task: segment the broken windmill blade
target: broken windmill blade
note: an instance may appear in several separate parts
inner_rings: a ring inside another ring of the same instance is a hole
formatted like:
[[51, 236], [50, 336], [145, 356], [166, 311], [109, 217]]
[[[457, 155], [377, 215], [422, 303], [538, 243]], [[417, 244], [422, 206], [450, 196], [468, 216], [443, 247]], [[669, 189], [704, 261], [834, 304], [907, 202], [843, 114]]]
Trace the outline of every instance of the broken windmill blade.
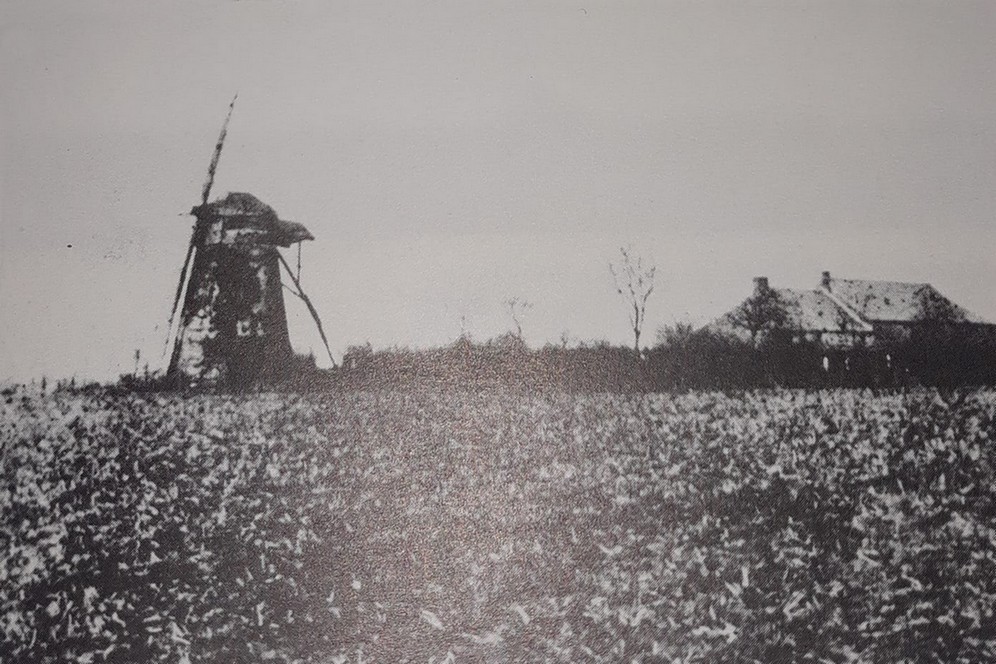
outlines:
[[232, 110], [231, 104], [209, 168], [200, 204], [191, 209], [195, 223], [181, 277], [172, 317], [178, 318], [167, 375], [179, 383], [218, 385], [238, 388], [277, 381], [292, 376], [298, 366], [290, 343], [279, 266], [284, 264], [319, 328], [322, 339], [326, 338], [316, 311], [278, 250], [315, 238], [302, 224], [280, 219], [272, 208], [249, 193], [230, 193], [225, 197], [208, 203], [209, 196]]
[[207, 178], [203, 187], [201, 205], [207, 204], [211, 188], [212, 188], [215, 174], [219, 161], [225, 139], [227, 135], [227, 129], [234, 109], [234, 105], [238, 96], [236, 92], [231, 102], [217, 142], [209, 166]]
[[[304, 302], [315, 323], [331, 363], [332, 368], [337, 366], [332, 353], [318, 313], [310, 299], [304, 292], [298, 277], [296, 277], [282, 255], [278, 253], [278, 257], [292, 280], [297, 290], [293, 293]], [[300, 262], [297, 267], [300, 271]]]
[[[236, 92], [231, 102], [212, 155], [206, 180], [202, 190], [201, 204], [203, 205], [207, 203], [213, 183], [216, 170], [227, 134], [227, 130], [238, 95]], [[181, 270], [181, 274], [177, 286], [168, 322], [166, 343], [164, 354], [169, 347], [174, 322], [177, 310], [187, 279], [189, 265], [197, 244], [197, 224], [192, 234]]]

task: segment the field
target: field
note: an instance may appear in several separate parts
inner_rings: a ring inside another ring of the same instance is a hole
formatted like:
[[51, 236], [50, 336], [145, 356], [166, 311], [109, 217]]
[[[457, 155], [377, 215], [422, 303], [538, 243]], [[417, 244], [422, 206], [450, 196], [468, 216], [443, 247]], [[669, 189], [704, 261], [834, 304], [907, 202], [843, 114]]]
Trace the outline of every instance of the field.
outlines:
[[7, 395], [0, 405], [0, 656], [3, 662], [520, 662], [996, 662], [996, 445], [996, 392], [983, 390], [954, 398], [927, 390], [896, 394], [838, 390], [632, 396], [438, 392], [190, 397], [103, 392]]

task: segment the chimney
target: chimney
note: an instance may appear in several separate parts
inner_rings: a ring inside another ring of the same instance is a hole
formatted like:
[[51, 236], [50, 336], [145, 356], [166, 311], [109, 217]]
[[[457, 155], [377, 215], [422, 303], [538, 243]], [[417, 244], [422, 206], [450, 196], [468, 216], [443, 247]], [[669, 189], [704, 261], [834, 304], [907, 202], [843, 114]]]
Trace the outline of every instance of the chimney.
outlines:
[[754, 295], [760, 295], [766, 293], [769, 289], [768, 278], [764, 276], [760, 276], [753, 279], [754, 285]]
[[824, 289], [829, 291], [831, 287], [831, 275], [829, 271], [822, 271], [822, 277], [821, 284]]

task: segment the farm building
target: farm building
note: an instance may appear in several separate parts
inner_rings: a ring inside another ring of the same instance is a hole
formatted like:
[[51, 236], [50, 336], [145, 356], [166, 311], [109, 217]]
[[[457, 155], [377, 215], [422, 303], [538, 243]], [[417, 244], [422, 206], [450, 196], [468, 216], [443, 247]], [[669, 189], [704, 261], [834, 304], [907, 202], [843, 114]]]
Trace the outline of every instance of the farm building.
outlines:
[[736, 308], [706, 326], [705, 330], [754, 342], [775, 329], [790, 333], [795, 341], [818, 341], [826, 346], [843, 349], [870, 345], [876, 341], [902, 340], [918, 330], [934, 324], [960, 324], [996, 330], [994, 326], [951, 301], [928, 283], [916, 283], [843, 279], [833, 278], [829, 272], [824, 272], [817, 288], [807, 290], [770, 287], [767, 277], [755, 277], [753, 294]]

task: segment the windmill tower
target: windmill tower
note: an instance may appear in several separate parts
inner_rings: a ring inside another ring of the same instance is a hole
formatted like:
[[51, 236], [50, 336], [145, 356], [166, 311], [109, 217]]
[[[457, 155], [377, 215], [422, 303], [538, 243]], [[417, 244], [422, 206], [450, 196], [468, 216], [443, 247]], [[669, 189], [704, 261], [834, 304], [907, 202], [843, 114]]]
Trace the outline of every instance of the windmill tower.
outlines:
[[191, 209], [195, 222], [175, 295], [169, 326], [172, 348], [166, 377], [180, 384], [218, 385], [236, 388], [277, 381], [294, 372], [295, 363], [288, 332], [280, 270], [284, 266], [296, 290], [287, 289], [303, 300], [314, 318], [327, 351], [328, 345], [318, 315], [278, 248], [315, 239], [302, 224], [280, 219], [272, 208], [249, 193], [233, 193], [209, 203], [209, 196], [234, 104], [233, 99], [212, 157], [200, 204]]

